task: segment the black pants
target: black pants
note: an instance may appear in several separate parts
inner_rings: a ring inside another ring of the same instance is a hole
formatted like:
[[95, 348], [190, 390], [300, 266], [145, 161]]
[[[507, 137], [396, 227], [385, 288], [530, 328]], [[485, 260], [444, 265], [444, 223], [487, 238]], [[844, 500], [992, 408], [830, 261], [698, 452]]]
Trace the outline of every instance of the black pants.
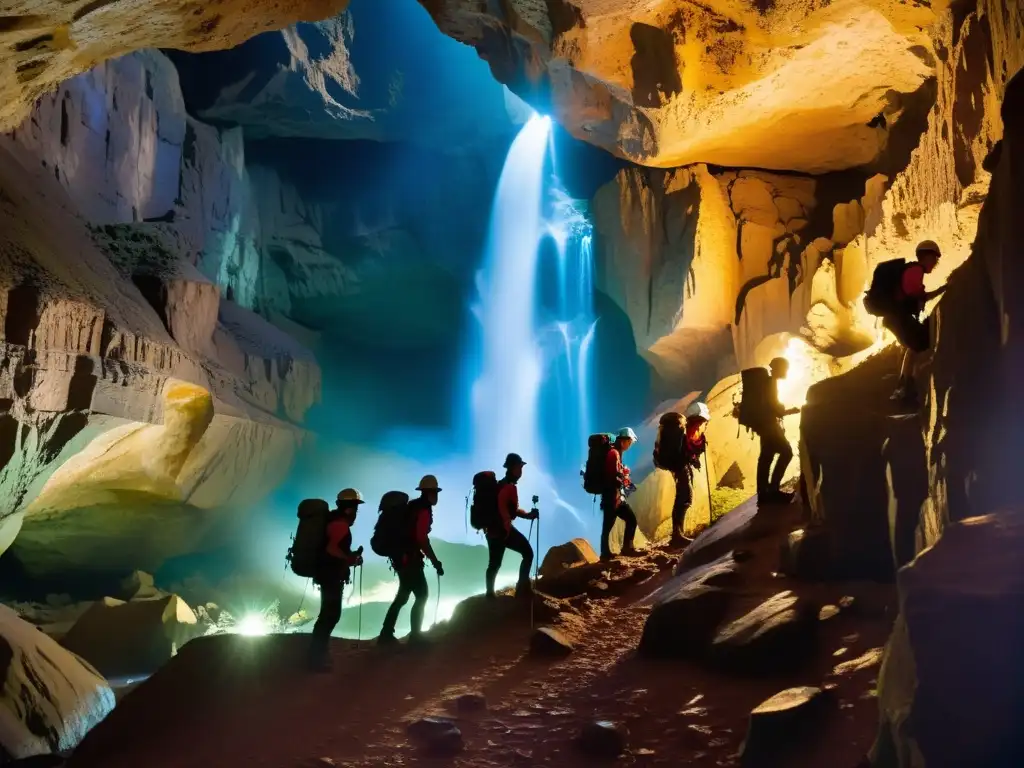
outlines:
[[625, 523], [625, 530], [623, 540], [623, 550], [631, 550], [634, 546], [634, 540], [637, 528], [637, 520], [635, 514], [627, 502], [619, 500], [618, 494], [606, 494], [602, 497], [601, 506], [603, 517], [601, 540], [601, 557], [610, 556], [609, 539], [611, 531], [617, 519], [622, 519]]
[[385, 617], [381, 634], [387, 636], [394, 636], [395, 628], [399, 612], [407, 603], [410, 596], [414, 596], [414, 603], [410, 614], [411, 636], [418, 636], [421, 632], [428, 596], [428, 589], [423, 562], [414, 562], [396, 569], [399, 582], [398, 592]]
[[527, 538], [513, 526], [506, 537], [503, 528], [495, 534], [488, 532], [487, 539], [489, 555], [489, 560], [486, 572], [486, 586], [488, 594], [493, 594], [496, 576], [501, 567], [506, 550], [511, 550], [522, 556], [519, 572], [519, 584], [529, 583], [534, 556], [534, 552]]
[[321, 597], [320, 611], [311, 634], [311, 652], [315, 654], [326, 654], [331, 635], [341, 618], [344, 582], [339, 578], [316, 581], [320, 589]]
[[907, 311], [900, 311], [883, 317], [883, 325], [893, 333], [901, 345], [914, 352], [925, 352], [930, 346], [930, 331], [928, 326], [919, 319], [917, 314]]
[[673, 505], [672, 512], [673, 536], [681, 538], [684, 534], [684, 524], [685, 516], [692, 504], [693, 498], [693, 469], [690, 465], [686, 465], [674, 474], [676, 486], [675, 500]]
[[[793, 458], [793, 452], [786, 437], [781, 422], [774, 421], [759, 430], [760, 446], [760, 452], [757, 465], [757, 491], [760, 495], [766, 491], [778, 491], [787, 468]], [[772, 463], [776, 456], [779, 456], [772, 470]]]

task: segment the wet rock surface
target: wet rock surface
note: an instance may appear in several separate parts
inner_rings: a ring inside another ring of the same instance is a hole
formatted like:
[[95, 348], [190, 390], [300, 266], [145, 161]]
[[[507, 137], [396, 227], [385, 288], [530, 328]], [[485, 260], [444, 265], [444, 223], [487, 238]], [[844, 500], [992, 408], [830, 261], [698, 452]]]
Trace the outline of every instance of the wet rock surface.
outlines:
[[429, 717], [411, 723], [407, 729], [407, 733], [424, 751], [436, 756], [448, 756], [461, 752], [464, 746], [461, 732], [453, 721], [442, 718]]
[[618, 757], [626, 750], [627, 738], [622, 728], [611, 721], [596, 721], [584, 726], [578, 738], [578, 746], [581, 751], [597, 759], [613, 759]]

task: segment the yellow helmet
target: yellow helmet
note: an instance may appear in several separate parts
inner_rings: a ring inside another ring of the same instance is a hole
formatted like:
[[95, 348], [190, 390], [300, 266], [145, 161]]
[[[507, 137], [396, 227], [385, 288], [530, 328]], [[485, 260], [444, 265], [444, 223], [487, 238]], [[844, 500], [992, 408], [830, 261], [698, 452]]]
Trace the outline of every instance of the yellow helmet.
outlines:
[[354, 504], [359, 505], [365, 502], [361, 493], [357, 489], [351, 488], [346, 488], [339, 492], [336, 500], [339, 505], [344, 504]]
[[428, 474], [422, 477], [416, 489], [418, 491], [439, 491], [443, 490], [439, 487], [437, 478], [433, 475]]

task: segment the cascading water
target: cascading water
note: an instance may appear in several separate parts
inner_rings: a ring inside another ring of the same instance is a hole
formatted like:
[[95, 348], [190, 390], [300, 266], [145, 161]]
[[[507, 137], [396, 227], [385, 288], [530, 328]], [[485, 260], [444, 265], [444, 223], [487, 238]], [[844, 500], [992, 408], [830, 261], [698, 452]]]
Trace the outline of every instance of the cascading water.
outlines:
[[[480, 323], [479, 354], [480, 367], [472, 391], [473, 462], [477, 468], [499, 468], [505, 453], [512, 451], [522, 454], [531, 465], [524, 487], [542, 490], [546, 504], [575, 511], [569, 501], [577, 494], [579, 466], [584, 454], [590, 419], [589, 380], [594, 333], [592, 228], [584, 213], [548, 172], [552, 150], [550, 118], [535, 116], [525, 125], [510, 147], [494, 198], [487, 250], [477, 281], [479, 302], [473, 311]], [[545, 282], [554, 289], [547, 298], [541, 288]], [[548, 238], [554, 247], [543, 247]]]

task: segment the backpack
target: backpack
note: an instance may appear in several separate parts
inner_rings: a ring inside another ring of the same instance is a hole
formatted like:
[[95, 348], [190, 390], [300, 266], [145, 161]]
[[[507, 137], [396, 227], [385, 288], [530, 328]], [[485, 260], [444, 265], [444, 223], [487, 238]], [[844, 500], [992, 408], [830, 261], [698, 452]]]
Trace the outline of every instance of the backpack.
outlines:
[[606, 433], [599, 433], [590, 436], [588, 440], [588, 455], [584, 470], [580, 473], [583, 477], [583, 488], [589, 494], [600, 495], [606, 492], [610, 486], [606, 473], [607, 459], [608, 453], [612, 448], [613, 436]]
[[677, 412], [667, 412], [661, 416], [653, 453], [654, 467], [670, 471], [677, 471], [683, 463], [685, 433], [683, 416]]
[[500, 515], [498, 505], [498, 497], [501, 485], [493, 471], [482, 471], [473, 476], [473, 498], [470, 510], [470, 523], [475, 530], [482, 531], [494, 527], [500, 522]]
[[326, 535], [327, 519], [330, 509], [328, 503], [321, 499], [306, 499], [299, 504], [297, 515], [299, 522], [286, 558], [293, 572], [300, 577], [309, 578], [314, 577], [326, 546]]
[[866, 311], [873, 316], [884, 316], [893, 312], [898, 309], [898, 297], [901, 286], [902, 277], [907, 265], [906, 259], [893, 259], [879, 263], [873, 273], [871, 283], [864, 296], [864, 306]]
[[769, 370], [764, 367], [756, 367], [741, 371], [741, 397], [736, 413], [740, 425], [756, 431], [765, 425], [772, 417], [772, 413], [769, 407], [771, 400], [771, 386], [772, 382]]
[[382, 496], [379, 508], [379, 514], [370, 543], [371, 551], [382, 557], [394, 559], [399, 557], [408, 550], [413, 537], [411, 517], [409, 513], [409, 495], [400, 491], [389, 491]]

